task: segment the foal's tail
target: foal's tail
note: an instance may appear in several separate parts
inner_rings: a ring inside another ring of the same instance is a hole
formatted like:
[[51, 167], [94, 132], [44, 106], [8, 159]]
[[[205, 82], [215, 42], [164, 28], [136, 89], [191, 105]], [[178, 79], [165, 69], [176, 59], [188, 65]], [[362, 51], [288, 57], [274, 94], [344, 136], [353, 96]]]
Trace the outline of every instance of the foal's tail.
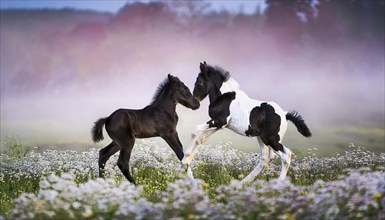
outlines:
[[297, 114], [299, 113], [295, 111], [292, 111], [286, 114], [286, 119], [294, 123], [294, 124], [297, 128], [297, 129], [303, 136], [307, 137], [311, 137], [312, 134], [311, 133], [304, 120], [301, 115]]
[[103, 125], [106, 123], [107, 119], [108, 118], [100, 118], [95, 122], [93, 127], [92, 130], [92, 139], [94, 143], [98, 142], [104, 139], [103, 134]]

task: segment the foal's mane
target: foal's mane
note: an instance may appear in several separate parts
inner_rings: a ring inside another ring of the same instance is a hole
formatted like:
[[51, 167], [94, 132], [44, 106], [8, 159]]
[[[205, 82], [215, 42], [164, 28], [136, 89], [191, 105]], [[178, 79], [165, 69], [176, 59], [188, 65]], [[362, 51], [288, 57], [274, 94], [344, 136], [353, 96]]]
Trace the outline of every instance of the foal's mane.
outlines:
[[154, 104], [161, 94], [164, 89], [168, 88], [170, 84], [168, 78], [167, 78], [163, 80], [158, 86], [156, 91], [153, 96], [152, 100], [150, 104]]
[[208, 72], [211, 73], [209, 72], [214, 72], [219, 73], [223, 80], [223, 82], [224, 82], [228, 81], [231, 76], [229, 72], [222, 68], [223, 67], [218, 66], [212, 67], [214, 66], [207, 65]]

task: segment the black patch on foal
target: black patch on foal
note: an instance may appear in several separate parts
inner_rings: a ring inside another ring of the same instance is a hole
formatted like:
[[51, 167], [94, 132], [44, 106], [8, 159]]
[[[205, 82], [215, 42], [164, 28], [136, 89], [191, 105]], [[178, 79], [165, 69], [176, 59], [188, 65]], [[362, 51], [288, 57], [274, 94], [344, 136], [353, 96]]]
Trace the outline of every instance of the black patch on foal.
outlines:
[[209, 115], [211, 118], [211, 120], [207, 122], [208, 123], [210, 128], [213, 127], [221, 128], [225, 125], [227, 124], [227, 118], [230, 114], [230, 106], [231, 102], [235, 99], [237, 93], [233, 92], [229, 92], [223, 94], [217, 98], [214, 102], [209, 105]]
[[266, 103], [262, 103], [261, 106], [258, 106], [252, 109], [249, 120], [249, 128], [244, 132], [248, 136], [259, 136], [264, 144], [271, 146], [275, 151], [280, 151], [284, 152], [283, 147], [279, 142], [280, 138], [278, 134], [279, 132], [281, 121], [281, 117], [277, 114], [275, 112], [274, 108], [270, 105]]

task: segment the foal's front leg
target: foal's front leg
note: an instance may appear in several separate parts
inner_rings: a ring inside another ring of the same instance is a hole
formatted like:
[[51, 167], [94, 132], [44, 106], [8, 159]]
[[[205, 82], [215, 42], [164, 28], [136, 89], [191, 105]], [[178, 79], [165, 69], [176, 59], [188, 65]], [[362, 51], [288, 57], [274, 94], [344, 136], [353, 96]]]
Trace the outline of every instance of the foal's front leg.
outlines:
[[182, 160], [184, 156], [183, 149], [182, 145], [179, 139], [177, 132], [176, 131], [169, 134], [162, 134], [161, 136], [167, 143], [172, 149], [173, 150], [180, 161]]
[[208, 137], [214, 133], [219, 129], [215, 127], [209, 127], [209, 124], [205, 123], [197, 126], [194, 130], [192, 134], [192, 138], [190, 144], [186, 150], [185, 153], [184, 157], [182, 161], [182, 167], [185, 167], [187, 170], [187, 174], [189, 178], [193, 179], [192, 171], [190, 167], [190, 164], [197, 151], [201, 145]]
[[209, 124], [205, 123], [201, 124], [199, 124], [193, 131], [191, 135], [191, 140], [189, 145], [185, 151], [184, 153], [185, 153], [182, 163], [184, 165], [189, 165], [191, 162], [194, 156], [204, 140], [202, 140], [204, 135], [207, 131], [209, 128]]

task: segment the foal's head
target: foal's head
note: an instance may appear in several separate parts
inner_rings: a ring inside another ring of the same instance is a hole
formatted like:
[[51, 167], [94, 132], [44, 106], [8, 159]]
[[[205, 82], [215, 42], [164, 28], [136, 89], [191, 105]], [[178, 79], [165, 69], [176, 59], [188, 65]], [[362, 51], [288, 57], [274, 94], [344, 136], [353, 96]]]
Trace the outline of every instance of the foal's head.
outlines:
[[177, 102], [188, 108], [190, 108], [194, 110], [199, 109], [200, 105], [199, 101], [192, 95], [188, 87], [181, 81], [177, 77], [173, 76], [170, 74], [168, 74], [168, 80], [170, 84], [171, 88], [173, 92], [173, 97], [176, 101]]
[[204, 63], [200, 63], [200, 72], [196, 80], [193, 92], [194, 96], [200, 101], [204, 99], [207, 95], [215, 90], [219, 90], [224, 82], [228, 80], [230, 76], [229, 72], [226, 71], [219, 67], [214, 67], [207, 65], [205, 61]]

